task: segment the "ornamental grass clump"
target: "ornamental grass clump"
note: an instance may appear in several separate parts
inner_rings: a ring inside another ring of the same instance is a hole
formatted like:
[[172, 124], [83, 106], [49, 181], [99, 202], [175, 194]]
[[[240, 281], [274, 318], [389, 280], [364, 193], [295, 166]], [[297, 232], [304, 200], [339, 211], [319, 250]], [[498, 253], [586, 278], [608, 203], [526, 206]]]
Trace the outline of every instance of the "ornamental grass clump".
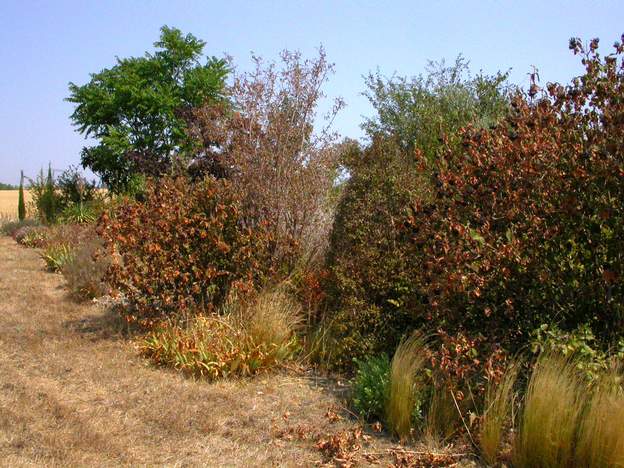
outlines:
[[391, 431], [402, 439], [406, 438], [411, 434], [415, 417], [420, 408], [421, 399], [425, 389], [422, 372], [427, 360], [426, 345], [426, 340], [420, 333], [415, 333], [407, 339], [401, 342], [397, 348], [391, 363], [390, 377], [388, 389], [388, 396], [385, 408], [386, 421]]
[[519, 366], [516, 364], [512, 364], [507, 369], [499, 382], [491, 381], [487, 388], [485, 399], [485, 411], [481, 420], [479, 444], [483, 458], [490, 465], [494, 465], [497, 459], [498, 453], [505, 435], [505, 431], [511, 422], [513, 410], [514, 398], [514, 386], [517, 379]]
[[519, 428], [512, 455], [514, 465], [524, 467], [562, 467], [573, 466], [576, 433], [581, 421], [587, 393], [586, 384], [576, 368], [574, 362], [559, 355], [546, 353], [538, 358], [529, 381], [520, 415]]
[[624, 467], [624, 376], [621, 369], [613, 368], [602, 376], [588, 400], [588, 404], [581, 423], [577, 442], [575, 463], [579, 466], [596, 467]]
[[194, 377], [215, 380], [232, 376], [246, 377], [277, 368], [293, 358], [299, 349], [296, 331], [301, 319], [297, 305], [282, 292], [261, 293], [258, 300], [250, 304], [230, 306], [232, 310], [224, 314], [192, 315], [186, 323], [164, 322], [145, 338], [141, 345], [142, 354], [152, 360], [155, 364], [174, 368]]

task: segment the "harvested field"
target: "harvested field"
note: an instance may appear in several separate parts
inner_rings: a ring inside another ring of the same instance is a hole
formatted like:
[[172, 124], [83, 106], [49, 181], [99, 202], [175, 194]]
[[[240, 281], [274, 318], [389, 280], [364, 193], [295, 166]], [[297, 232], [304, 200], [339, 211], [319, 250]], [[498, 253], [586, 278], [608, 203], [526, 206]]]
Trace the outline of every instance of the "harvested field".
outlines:
[[[18, 190], [0, 190], [0, 216], [3, 216], [13, 218], [13, 217], [17, 218], [18, 202]], [[31, 196], [28, 190], [25, 190], [25, 201], [28, 209], [28, 205], [31, 200]]]

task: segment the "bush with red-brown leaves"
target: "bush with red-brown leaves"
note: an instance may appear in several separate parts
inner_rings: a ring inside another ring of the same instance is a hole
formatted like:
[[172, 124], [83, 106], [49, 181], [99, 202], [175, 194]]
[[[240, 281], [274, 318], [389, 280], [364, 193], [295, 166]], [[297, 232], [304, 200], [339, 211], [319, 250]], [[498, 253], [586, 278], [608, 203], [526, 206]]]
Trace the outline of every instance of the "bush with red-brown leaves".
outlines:
[[144, 202], [130, 202], [120, 206], [112, 216], [102, 216], [97, 230], [114, 254], [110, 274], [113, 287], [124, 295], [129, 304], [129, 318], [149, 322], [156, 319], [173, 316], [195, 310], [214, 311], [233, 295], [243, 297], [252, 293], [272, 276], [276, 268], [270, 255], [273, 241], [264, 223], [247, 226], [236, 195], [227, 181], [209, 178], [192, 184], [187, 178], [164, 178], [149, 185]]
[[556, 322], [566, 328], [589, 322], [603, 338], [621, 333], [624, 322], [624, 291], [622, 280], [624, 272], [624, 118], [624, 46], [616, 42], [614, 54], [603, 57], [597, 52], [598, 40], [593, 40], [586, 51], [575, 38], [570, 47], [582, 56], [586, 72], [566, 87], [548, 83], [546, 92], [538, 96], [535, 82], [527, 95], [518, 94], [513, 101], [513, 112], [495, 128], [487, 130], [463, 129], [463, 146], [460, 151], [450, 148], [434, 169], [433, 197], [427, 201], [414, 200], [407, 220], [411, 234], [412, 257], [421, 267], [418, 283], [423, 285], [431, 321], [445, 324], [446, 329], [465, 329], [478, 331], [515, 348], [526, 343], [529, 332], [543, 323]]

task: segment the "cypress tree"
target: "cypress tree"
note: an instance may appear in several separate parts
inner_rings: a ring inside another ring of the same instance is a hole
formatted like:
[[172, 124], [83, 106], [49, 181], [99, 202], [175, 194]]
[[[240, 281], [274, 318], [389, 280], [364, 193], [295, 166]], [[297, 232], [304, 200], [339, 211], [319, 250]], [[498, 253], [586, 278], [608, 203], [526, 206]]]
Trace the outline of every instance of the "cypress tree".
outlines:
[[54, 191], [54, 182], [52, 173], [51, 164], [49, 166], [47, 178], [44, 191], [44, 213], [47, 223], [53, 223], [55, 219], [56, 211], [56, 199]]
[[23, 182], [24, 177], [23, 175], [23, 171], [21, 171], [18, 200], [18, 218], [21, 222], [25, 219], [26, 215], [25, 201], [24, 197]]

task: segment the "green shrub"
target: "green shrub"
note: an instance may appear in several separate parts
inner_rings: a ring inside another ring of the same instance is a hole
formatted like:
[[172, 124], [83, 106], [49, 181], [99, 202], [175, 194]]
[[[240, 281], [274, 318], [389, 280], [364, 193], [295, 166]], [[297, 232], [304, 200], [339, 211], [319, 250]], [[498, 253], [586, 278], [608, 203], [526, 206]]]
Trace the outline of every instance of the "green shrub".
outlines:
[[357, 359], [356, 364], [357, 368], [353, 384], [353, 404], [356, 411], [367, 420], [371, 420], [383, 421], [385, 418], [385, 408], [387, 397], [390, 374], [390, 361], [387, 355], [383, 354], [382, 355], [374, 356], [363, 359]]
[[557, 353], [574, 360], [577, 369], [583, 373], [590, 382], [595, 381], [606, 371], [611, 367], [613, 360], [624, 361], [624, 337], [619, 338], [616, 347], [608, 352], [601, 348], [600, 344], [590, 326], [586, 324], [582, 324], [572, 331], [567, 332], [562, 330], [557, 326], [544, 324], [532, 333], [531, 349], [534, 353], [551, 352]]
[[144, 202], [132, 202], [119, 206], [113, 216], [102, 216], [98, 229], [110, 251], [116, 254], [116, 260], [111, 269], [112, 286], [125, 295], [130, 307], [128, 311], [129, 319], [137, 319], [145, 322], [186, 313], [199, 308], [209, 312], [218, 311], [221, 305], [235, 297], [245, 297], [266, 283], [277, 267], [270, 254], [272, 241], [265, 228], [265, 224], [246, 225], [236, 197], [227, 181], [210, 179], [195, 183], [183, 178], [175, 179], [165, 178], [148, 186]]
[[30, 188], [30, 192], [32, 196], [32, 204], [36, 213], [37, 218], [44, 224], [54, 224], [62, 208], [60, 194], [57, 189], [50, 164], [46, 177], [42, 169], [36, 180], [31, 180]]
[[424, 325], [424, 317], [418, 316], [416, 307], [419, 301], [419, 284], [413, 280], [417, 275], [418, 264], [411, 261], [406, 254], [408, 243], [401, 231], [393, 220], [400, 220], [413, 194], [426, 192], [427, 180], [408, 168], [410, 163], [393, 141], [377, 139], [367, 148], [363, 150], [353, 145], [342, 159], [351, 170], [351, 177], [343, 188], [332, 231], [327, 262], [330, 275], [326, 283], [332, 333], [335, 337], [338, 348], [334, 354], [337, 366], [350, 366], [354, 357], [393, 352], [405, 332]]
[[64, 210], [71, 206], [80, 205], [87, 203], [95, 199], [97, 194], [97, 190], [95, 182], [89, 182], [79, 171], [77, 167], [71, 166], [66, 170], [60, 174], [56, 180], [56, 186], [59, 192], [59, 201], [60, 207]]

